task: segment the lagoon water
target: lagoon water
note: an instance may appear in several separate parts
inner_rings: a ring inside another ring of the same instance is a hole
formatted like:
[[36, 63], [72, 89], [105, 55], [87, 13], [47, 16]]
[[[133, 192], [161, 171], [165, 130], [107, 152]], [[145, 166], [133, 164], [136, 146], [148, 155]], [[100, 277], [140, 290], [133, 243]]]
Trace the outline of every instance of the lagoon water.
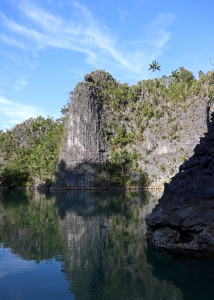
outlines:
[[146, 229], [145, 218], [157, 202], [161, 194], [139, 192], [97, 191], [57, 191], [44, 193], [36, 191], [16, 191], [2, 190], [0, 194], [0, 300], [62, 299], [91, 300], [109, 299], [114, 300], [135, 300], [146, 299], [150, 300], [214, 299], [214, 264], [208, 261], [201, 261], [183, 257], [174, 257], [156, 250], [146, 243], [145, 238]]

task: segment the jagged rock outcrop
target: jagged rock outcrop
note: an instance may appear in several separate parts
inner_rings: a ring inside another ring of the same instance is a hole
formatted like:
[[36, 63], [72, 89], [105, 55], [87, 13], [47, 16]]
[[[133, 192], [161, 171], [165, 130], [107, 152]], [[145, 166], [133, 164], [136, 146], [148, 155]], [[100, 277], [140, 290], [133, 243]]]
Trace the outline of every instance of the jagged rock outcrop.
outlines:
[[189, 255], [204, 256], [208, 256], [212, 257], [214, 253], [214, 188], [213, 184], [214, 180], [214, 113], [212, 113], [212, 120], [208, 127], [208, 131], [194, 150], [194, 155], [180, 166], [179, 173], [175, 175], [170, 183], [165, 185], [164, 193], [158, 204], [147, 218], [146, 221], [148, 227], [147, 234], [147, 238], [155, 247], [179, 253], [183, 253]]
[[[103, 154], [102, 150], [106, 148], [103, 139], [103, 133], [101, 130], [101, 120], [104, 116], [104, 114], [101, 115], [103, 108], [102, 102], [99, 99], [96, 88], [92, 85], [94, 81], [91, 75], [86, 75], [84, 81], [78, 84], [73, 95], [69, 117], [67, 127], [68, 125], [67, 139], [63, 146], [60, 159], [65, 161], [67, 166], [71, 167], [84, 162], [100, 162], [103, 158]], [[106, 73], [97, 71], [96, 74], [96, 78], [98, 81], [109, 80], [114, 80], [110, 75], [108, 78], [105, 77]]]
[[176, 174], [181, 163], [192, 156], [194, 146], [207, 130], [207, 125], [209, 118], [209, 112], [212, 108], [214, 96], [214, 72], [209, 72], [196, 80], [191, 72], [181, 67], [176, 78], [172, 76], [165, 76], [151, 80], [143, 80], [134, 85], [130, 85], [115, 80], [109, 73], [102, 70], [94, 71], [84, 76], [84, 81], [77, 84], [72, 95], [69, 111], [67, 105], [61, 110], [62, 118], [55, 120], [49, 118], [45, 119], [41, 117], [30, 119], [5, 132], [0, 132], [0, 182], [8, 187], [60, 188], [71, 189], [145, 187], [163, 187], [164, 182], [169, 182], [171, 177]]
[[[126, 84], [122, 84], [113, 79], [109, 73], [98, 70], [86, 75], [83, 82], [79, 83], [76, 87], [73, 94], [67, 124], [67, 137], [63, 145], [61, 153], [55, 188], [90, 188], [95, 186], [95, 180], [102, 183], [98, 187], [105, 188], [107, 179], [108, 187], [117, 186], [139, 186], [162, 187], [178, 170], [179, 165], [193, 154], [193, 148], [207, 130], [207, 122], [209, 118], [209, 100], [207, 89], [203, 81], [196, 92], [189, 88], [190, 82], [184, 82], [172, 83], [172, 87], [162, 79], [143, 81], [134, 86], [130, 87]], [[100, 164], [105, 163], [107, 159], [114, 165], [113, 172], [109, 175], [106, 170], [97, 168]], [[124, 184], [111, 184], [110, 176], [118, 172], [118, 178], [124, 177]], [[200, 84], [195, 80], [195, 85]]]
[[[88, 74], [84, 76], [84, 81], [77, 85], [73, 94], [67, 124], [67, 137], [63, 145], [60, 157], [60, 166], [58, 175], [56, 181], [56, 187], [79, 188], [89, 188], [96, 175], [92, 165], [94, 163], [100, 163], [106, 159], [108, 149], [105, 144], [103, 133], [101, 129], [101, 120], [105, 120], [105, 115], [103, 112], [103, 105], [99, 98], [99, 97], [96, 87], [93, 85], [94, 81], [93, 77]], [[98, 84], [103, 81], [113, 81], [114, 79], [106, 73], [102, 71], [96, 71], [95, 74], [96, 81]]]

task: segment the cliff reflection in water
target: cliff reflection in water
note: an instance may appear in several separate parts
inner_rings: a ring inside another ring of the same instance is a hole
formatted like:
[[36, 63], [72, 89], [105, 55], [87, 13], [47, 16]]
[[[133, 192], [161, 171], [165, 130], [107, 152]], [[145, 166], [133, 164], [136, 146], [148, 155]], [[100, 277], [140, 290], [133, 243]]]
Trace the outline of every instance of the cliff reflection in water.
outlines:
[[68, 245], [68, 249], [65, 254], [63, 264], [65, 273], [67, 278], [71, 283], [71, 290], [75, 295], [77, 299], [182, 299], [182, 293], [170, 283], [159, 281], [153, 276], [151, 266], [146, 263], [146, 258], [145, 251], [146, 247], [145, 236], [146, 229], [144, 219], [154, 206], [157, 200], [152, 194], [138, 193], [106, 192], [76, 192], [72, 191], [67, 193], [55, 193], [60, 216], [60, 222], [63, 233]]
[[[54, 259], [61, 262], [61, 270], [66, 278], [70, 283], [70, 291], [75, 294], [76, 300], [93, 299], [177, 299], [203, 299], [196, 295], [194, 286], [201, 269], [200, 262], [189, 263], [189, 260], [178, 259], [167, 256], [147, 246], [145, 239], [146, 228], [144, 220], [156, 203], [160, 195], [139, 193], [76, 191], [56, 191], [52, 193], [45, 193], [25, 191], [2, 191], [0, 195], [0, 243], [25, 260], [33, 260], [37, 262]], [[205, 299], [212, 299], [208, 296], [214, 295], [212, 270], [203, 265], [203, 282], [207, 282], [203, 294]], [[188, 288], [184, 283], [188, 283]]]

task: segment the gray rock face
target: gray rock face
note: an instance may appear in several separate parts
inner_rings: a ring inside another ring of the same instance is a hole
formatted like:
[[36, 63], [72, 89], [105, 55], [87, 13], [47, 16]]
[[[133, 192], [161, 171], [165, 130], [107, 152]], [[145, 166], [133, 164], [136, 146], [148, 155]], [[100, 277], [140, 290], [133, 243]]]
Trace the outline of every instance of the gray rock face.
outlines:
[[173, 177], [171, 182], [165, 185], [164, 193], [158, 204], [147, 218], [146, 221], [148, 227], [147, 232], [147, 239], [157, 248], [168, 250], [178, 253], [183, 253], [188, 255], [205, 256], [212, 256], [214, 253], [214, 189], [213, 185], [214, 179], [214, 113], [212, 113], [212, 121], [208, 127], [208, 132], [205, 136], [195, 148], [193, 156], [187, 161], [182, 164], [179, 169], [181, 171]]
[[[76, 87], [73, 96], [67, 123], [67, 137], [63, 145], [60, 157], [60, 162], [62, 167], [57, 176], [56, 182], [56, 186], [70, 188], [89, 188], [96, 175], [92, 165], [99, 163], [105, 160], [108, 150], [105, 144], [103, 136], [103, 132], [101, 129], [101, 119], [104, 120], [105, 116], [103, 112], [103, 106], [97, 93], [97, 89], [93, 85], [93, 79], [90, 75], [86, 75], [83, 82], [79, 83]], [[102, 82], [103, 76], [107, 73], [100, 71], [96, 71], [96, 79]], [[114, 80], [110, 75], [109, 78], [105, 78], [105, 80]]]
[[[143, 134], [145, 138], [144, 142], [140, 146], [139, 151], [144, 159], [139, 163], [142, 167], [149, 175], [149, 177], [154, 176], [153, 182], [151, 182], [151, 186], [156, 187], [163, 187], [164, 182], [168, 182], [170, 178], [176, 174], [180, 165], [184, 159], [187, 159], [193, 155], [194, 146], [200, 141], [200, 137], [207, 131], [207, 119], [208, 113], [206, 103], [204, 98], [197, 96], [193, 99], [190, 98], [186, 100], [189, 105], [186, 111], [184, 109], [181, 112], [179, 108], [170, 112], [170, 117], [173, 121], [172, 123], [168, 123], [168, 115], [167, 113], [158, 120], [151, 119]], [[175, 128], [176, 133], [180, 138], [172, 140], [170, 136], [172, 128]], [[144, 161], [146, 157], [146, 164]]]
[[102, 133], [100, 129], [100, 124], [102, 105], [99, 103], [95, 88], [87, 81], [88, 79], [83, 82], [77, 86], [72, 101], [71, 109], [67, 126], [68, 133], [66, 142], [65, 142], [63, 150], [61, 153], [61, 159], [65, 161], [68, 167], [71, 167], [77, 164], [82, 162], [87, 161], [99, 162], [103, 153], [101, 151], [103, 147], [104, 149]]
[[[133, 105], [130, 99], [125, 99], [123, 104], [117, 109], [110, 105], [111, 100], [115, 97], [114, 93], [107, 96], [102, 94], [109, 82], [117, 83], [109, 74], [103, 71], [96, 71], [85, 76], [84, 81], [78, 84], [74, 91], [67, 123], [67, 136], [62, 148], [60, 156], [60, 165], [56, 180], [55, 188], [91, 188], [95, 179], [105, 178], [105, 174], [100, 174], [94, 166], [105, 162], [111, 151], [118, 152], [124, 150], [130, 153], [135, 151], [138, 156], [136, 170], [132, 170], [132, 174], [131, 179], [135, 179], [134, 174], [138, 174], [138, 169], [144, 172], [149, 180], [149, 187], [163, 187], [164, 182], [169, 182], [170, 178], [175, 175], [181, 163], [193, 155], [193, 147], [199, 142], [200, 138], [207, 130], [207, 124], [208, 112], [207, 105], [208, 97], [202, 93], [199, 95], [192, 95], [185, 99], [185, 103], [180, 103], [177, 107], [172, 104], [170, 98], [160, 96], [158, 100], [158, 105], [156, 109], [161, 112], [161, 116], [148, 118], [146, 125], [143, 131], [139, 128], [146, 122], [141, 117], [144, 104], [150, 102], [152, 98], [149, 91], [143, 84], [136, 101]], [[121, 125], [126, 134], [131, 134], [132, 140], [121, 146], [111, 144], [107, 142], [107, 135], [114, 139], [120, 139], [118, 131]], [[119, 93], [119, 83], [118, 88], [114, 86], [115, 90]], [[203, 161], [204, 166], [210, 162]], [[108, 101], [104, 98], [109, 96]]]

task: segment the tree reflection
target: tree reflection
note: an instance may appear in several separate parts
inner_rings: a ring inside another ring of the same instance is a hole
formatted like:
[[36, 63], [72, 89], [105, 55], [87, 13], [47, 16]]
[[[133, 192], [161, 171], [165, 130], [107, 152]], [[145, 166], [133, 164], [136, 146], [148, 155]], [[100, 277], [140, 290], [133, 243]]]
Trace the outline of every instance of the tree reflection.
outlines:
[[4, 247], [9, 247], [13, 253], [17, 254], [23, 259], [36, 261], [56, 259], [61, 261], [62, 271], [65, 277], [70, 283], [70, 291], [74, 293], [77, 300], [100, 299], [149, 299], [153, 300], [168, 299], [183, 299], [181, 291], [168, 281], [154, 277], [152, 265], [146, 261], [146, 252], [147, 246], [144, 238], [146, 230], [144, 219], [154, 206], [157, 200], [152, 195], [141, 192], [126, 193], [119, 191], [109, 192], [95, 191], [79, 191], [44, 193], [25, 191], [3, 191], [0, 203], [0, 241]]
[[64, 250], [65, 244], [59, 224], [54, 203], [54, 198], [47, 194], [41, 194], [37, 192], [23, 191], [8, 191], [6, 190], [2, 192], [0, 204], [0, 243], [2, 243], [3, 247], [9, 247], [14, 254], [18, 254], [22, 259], [29, 260], [34, 260], [39, 263], [42, 260], [49, 260], [54, 257], [57, 258], [58, 254], [62, 254]]
[[146, 230], [144, 220], [154, 205], [156, 201], [151, 195], [143, 193], [127, 193], [115, 192], [80, 192], [77, 199], [76, 191], [67, 193], [62, 204], [60, 199], [61, 193], [56, 193], [57, 204], [63, 217], [60, 222], [63, 233], [68, 244], [68, 249], [64, 256], [63, 268], [66, 277], [71, 283], [71, 290], [75, 295], [77, 299], [182, 299], [182, 293], [170, 283], [160, 281], [153, 276], [152, 269], [150, 265], [146, 263], [146, 258], [145, 254], [146, 244], [144, 236]]

